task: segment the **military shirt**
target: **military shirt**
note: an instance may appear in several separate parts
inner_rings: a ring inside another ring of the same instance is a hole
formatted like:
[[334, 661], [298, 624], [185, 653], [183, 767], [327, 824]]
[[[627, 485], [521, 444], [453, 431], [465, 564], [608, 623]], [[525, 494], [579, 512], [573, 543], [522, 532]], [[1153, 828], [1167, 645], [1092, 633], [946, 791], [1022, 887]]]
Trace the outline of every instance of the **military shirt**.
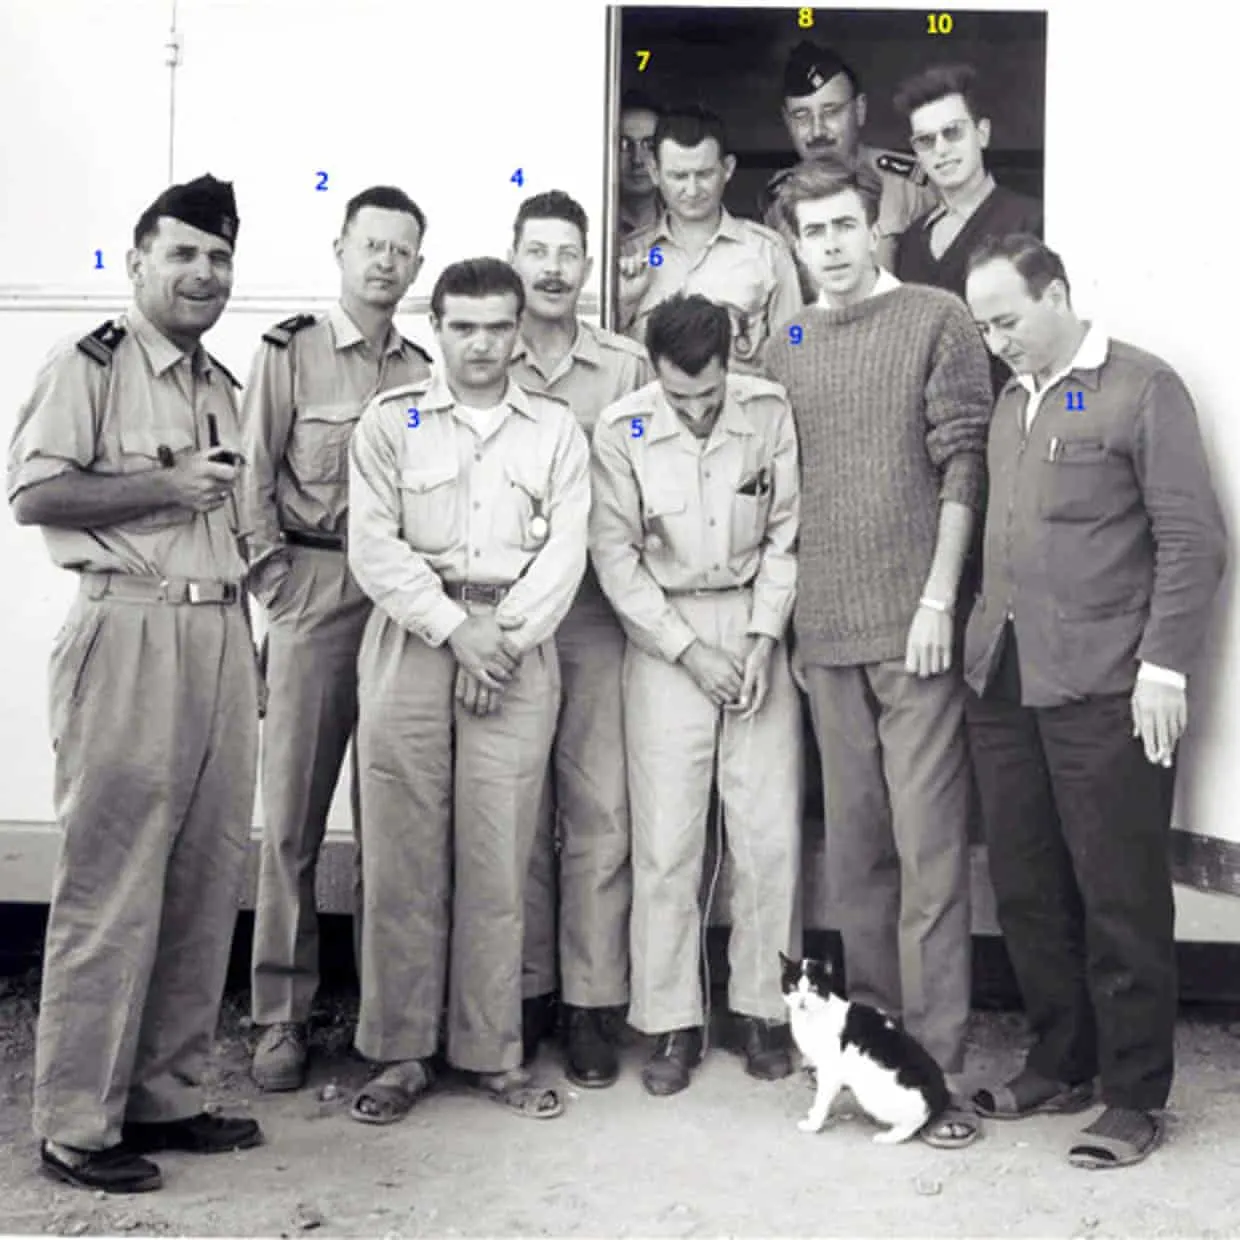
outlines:
[[662, 261], [653, 267], [653, 278], [637, 304], [634, 318], [625, 333], [644, 344], [647, 323], [652, 309], [676, 293], [700, 294], [727, 308], [732, 324], [732, 343], [729, 369], [754, 374], [760, 367], [761, 348], [776, 329], [800, 310], [802, 303], [796, 269], [785, 241], [769, 227], [736, 217], [723, 208], [718, 230], [699, 254], [692, 258], [672, 237], [666, 213], [657, 225], [634, 234], [624, 243], [624, 254], [646, 254], [657, 245]]
[[462, 605], [444, 595], [443, 582], [512, 585], [497, 609], [497, 618], [525, 620], [508, 634], [523, 652], [552, 636], [570, 607], [585, 567], [590, 492], [588, 443], [567, 405], [556, 398], [526, 392], [510, 380], [504, 396], [502, 416], [482, 438], [461, 411], [441, 372], [435, 368], [426, 380], [378, 395], [363, 412], [349, 446], [350, 507], [348, 553], [350, 566], [360, 586], [392, 619], [433, 646], [442, 645], [468, 613]]
[[603, 408], [643, 386], [653, 378], [653, 372], [643, 348], [632, 340], [579, 320], [577, 334], [569, 353], [546, 375], [523, 339], [519, 339], [510, 363], [510, 376], [526, 391], [556, 396], [570, 406], [583, 430], [590, 436]]
[[282, 346], [264, 338], [255, 356], [243, 403], [244, 450], [250, 466], [245, 493], [252, 561], [256, 567], [281, 549], [283, 529], [343, 535], [346, 523], [349, 438], [365, 405], [378, 393], [426, 378], [431, 367], [429, 354], [391, 328], [378, 356], [339, 302], [317, 319], [298, 329], [291, 320], [268, 333], [288, 341]]
[[[135, 305], [115, 320], [123, 332], [108, 351], [96, 337], [94, 356], [78, 347], [78, 337], [58, 344], [41, 366], [32, 392], [19, 410], [8, 459], [7, 484], [10, 501], [24, 489], [77, 469], [103, 475], [123, 475], [161, 468], [161, 445], [178, 457], [210, 448], [207, 415], [215, 417], [221, 446], [241, 452], [235, 378], [200, 345], [188, 354], [167, 339]], [[246, 566], [236, 543], [235, 505], [226, 503], [207, 513], [172, 505], [114, 525], [79, 529], [42, 527], [52, 560], [61, 568], [79, 571], [108, 571], [232, 582], [241, 580]]]
[[[936, 206], [940, 199], [915, 157], [911, 154], [881, 149], [860, 144], [857, 156], [858, 166], [877, 176], [882, 189], [876, 226], [880, 235], [877, 256], [879, 263], [890, 270], [894, 268], [897, 237], [917, 219]], [[779, 233], [795, 254], [795, 240], [778, 211], [777, 197], [786, 180], [799, 165], [794, 165], [775, 174], [767, 185], [759, 208], [764, 222]], [[815, 299], [817, 289], [798, 260], [798, 267], [804, 300], [807, 304]]]
[[729, 375], [725, 403], [707, 440], [697, 440], [669, 405], [657, 380], [606, 409], [600, 418], [592, 446], [593, 506], [590, 523], [590, 553], [596, 572], [630, 639], [645, 651], [675, 662], [697, 636], [676, 608], [674, 592], [754, 587], [748, 632], [781, 639], [791, 614], [796, 586], [795, 546], [800, 512], [797, 447], [790, 404], [781, 385], [754, 376]]

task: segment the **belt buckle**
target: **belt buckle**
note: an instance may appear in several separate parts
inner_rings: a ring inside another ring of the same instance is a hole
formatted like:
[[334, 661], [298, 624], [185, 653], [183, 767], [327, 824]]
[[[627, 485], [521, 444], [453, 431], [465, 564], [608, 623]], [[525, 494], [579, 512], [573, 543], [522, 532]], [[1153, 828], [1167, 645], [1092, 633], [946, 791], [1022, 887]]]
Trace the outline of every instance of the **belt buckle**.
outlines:
[[200, 583], [191, 580], [187, 585], [187, 599], [190, 604], [197, 604], [203, 601]]
[[234, 583], [226, 583], [223, 587], [223, 593], [222, 602], [226, 604], [232, 604], [236, 602], [238, 597], [238, 586]]
[[464, 583], [462, 587], [462, 601], [495, 606], [500, 600], [500, 588], [492, 584], [474, 583]]

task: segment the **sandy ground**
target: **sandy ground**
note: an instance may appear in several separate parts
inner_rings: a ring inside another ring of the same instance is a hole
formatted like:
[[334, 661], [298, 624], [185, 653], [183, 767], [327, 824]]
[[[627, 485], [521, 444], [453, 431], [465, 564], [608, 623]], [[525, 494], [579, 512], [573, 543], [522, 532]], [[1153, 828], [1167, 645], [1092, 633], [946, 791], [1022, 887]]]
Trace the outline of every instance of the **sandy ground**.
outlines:
[[[262, 1149], [210, 1158], [163, 1154], [164, 1190], [140, 1197], [111, 1198], [58, 1186], [38, 1173], [29, 1116], [35, 994], [33, 975], [0, 985], [0, 1233], [297, 1236], [697, 1236], [885, 1236], [1232, 1237], [1240, 1235], [1240, 1022], [1188, 1012], [1179, 1024], [1179, 1070], [1166, 1146], [1141, 1167], [1100, 1174], [1071, 1169], [1062, 1156], [1081, 1119], [1039, 1118], [1016, 1124], [989, 1123], [983, 1140], [963, 1152], [938, 1152], [917, 1141], [891, 1149], [870, 1143], [873, 1126], [843, 1099], [829, 1128], [812, 1137], [794, 1128], [809, 1102], [809, 1082], [801, 1073], [775, 1085], [752, 1081], [736, 1056], [714, 1049], [687, 1092], [668, 1100], [647, 1098], [637, 1080], [644, 1047], [634, 1035], [621, 1081], [608, 1091], [577, 1091], [564, 1081], [557, 1048], [543, 1045], [539, 1074], [564, 1088], [568, 1111], [558, 1121], [538, 1123], [511, 1116], [486, 1101], [448, 1091], [426, 1098], [403, 1123], [382, 1129], [350, 1122], [347, 1103], [371, 1073], [348, 1049], [354, 1009], [348, 998], [326, 1002], [313, 1039], [316, 1054], [310, 1086], [294, 1095], [261, 1096], [246, 1075], [252, 1034], [244, 1017], [244, 995], [229, 996], [213, 1061], [212, 1099], [260, 1118], [269, 1141]], [[978, 1082], [1017, 1063], [1023, 1037], [1021, 1019], [1013, 1014], [977, 1014], [969, 1074]]]

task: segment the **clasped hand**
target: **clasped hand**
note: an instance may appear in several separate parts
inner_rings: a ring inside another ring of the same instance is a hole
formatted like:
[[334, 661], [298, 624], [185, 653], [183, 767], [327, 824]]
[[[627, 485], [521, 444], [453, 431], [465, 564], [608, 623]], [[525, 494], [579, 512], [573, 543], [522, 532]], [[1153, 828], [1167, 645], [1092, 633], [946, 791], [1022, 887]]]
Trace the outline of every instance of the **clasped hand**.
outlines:
[[749, 718], [758, 712], [766, 700], [770, 685], [770, 660], [775, 644], [771, 638], [764, 636], [746, 637], [743, 650], [739, 652], [695, 640], [682, 655], [680, 661], [700, 688], [716, 706], [738, 713], [740, 718]]
[[493, 613], [468, 616], [449, 637], [448, 643], [458, 663], [454, 696], [472, 715], [483, 716], [498, 711], [504, 690], [515, 674], [522, 658], [521, 650], [508, 635], [506, 631], [518, 628], [525, 622], [521, 617], [500, 617]]

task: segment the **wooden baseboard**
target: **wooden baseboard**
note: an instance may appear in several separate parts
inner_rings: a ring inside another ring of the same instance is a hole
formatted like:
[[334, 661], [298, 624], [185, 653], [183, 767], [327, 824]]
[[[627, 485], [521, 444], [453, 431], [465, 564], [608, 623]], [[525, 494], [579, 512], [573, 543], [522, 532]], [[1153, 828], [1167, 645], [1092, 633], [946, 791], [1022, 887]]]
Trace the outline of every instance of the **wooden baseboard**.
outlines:
[[1202, 835], [1182, 830], [1172, 830], [1172, 868], [1175, 881], [1201, 891], [1240, 896], [1240, 842]]

